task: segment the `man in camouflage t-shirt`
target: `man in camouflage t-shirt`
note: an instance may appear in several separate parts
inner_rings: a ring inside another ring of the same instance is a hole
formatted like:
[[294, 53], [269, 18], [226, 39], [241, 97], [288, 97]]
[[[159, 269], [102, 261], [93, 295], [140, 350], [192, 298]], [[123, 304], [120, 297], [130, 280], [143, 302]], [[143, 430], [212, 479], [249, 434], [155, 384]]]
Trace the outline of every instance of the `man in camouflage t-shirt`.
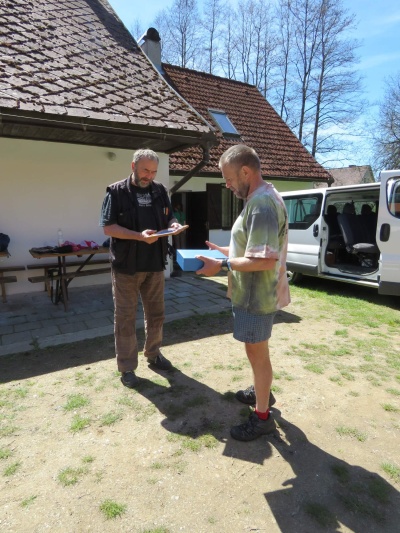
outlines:
[[237, 440], [248, 441], [275, 431], [275, 423], [269, 408], [275, 401], [270, 392], [272, 381], [272, 368], [269, 355], [268, 341], [271, 335], [274, 316], [276, 311], [289, 304], [290, 299], [286, 268], [287, 240], [288, 227], [286, 210], [282, 198], [271, 184], [264, 182], [262, 177], [260, 160], [254, 150], [244, 145], [237, 145], [228, 149], [221, 157], [219, 164], [227, 186], [237, 197], [246, 201], [245, 207], [233, 225], [229, 247], [221, 247], [211, 243], [206, 243], [210, 248], [218, 250], [227, 256], [226, 261], [198, 256], [205, 264], [197, 273], [212, 276], [222, 269], [231, 271], [232, 281], [231, 295], [234, 320], [234, 338], [244, 343], [247, 355], [252, 367], [255, 384], [243, 391], [238, 391], [237, 398], [246, 404], [255, 404], [255, 408], [246, 423], [231, 428], [231, 436]]

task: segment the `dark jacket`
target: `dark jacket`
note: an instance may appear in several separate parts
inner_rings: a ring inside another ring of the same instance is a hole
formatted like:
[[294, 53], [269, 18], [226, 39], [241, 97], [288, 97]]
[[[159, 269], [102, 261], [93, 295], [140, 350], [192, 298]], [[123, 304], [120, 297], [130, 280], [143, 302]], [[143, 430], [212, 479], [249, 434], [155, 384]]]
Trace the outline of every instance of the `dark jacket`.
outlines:
[[[110, 185], [106, 190], [111, 194], [113, 205], [115, 201], [118, 208], [117, 224], [130, 230], [139, 231], [138, 218], [138, 205], [136, 196], [130, 186], [131, 180], [131, 175], [128, 178]], [[134, 275], [136, 271], [136, 262], [137, 240], [111, 238], [110, 245], [110, 253], [112, 266], [117, 272]], [[173, 217], [171, 204], [165, 186], [160, 183], [153, 181], [150, 187], [150, 193], [152, 197], [152, 206], [156, 221], [158, 231], [162, 229], [168, 228], [168, 223]], [[165, 264], [168, 251], [168, 238], [161, 238], [162, 260], [163, 264]]]

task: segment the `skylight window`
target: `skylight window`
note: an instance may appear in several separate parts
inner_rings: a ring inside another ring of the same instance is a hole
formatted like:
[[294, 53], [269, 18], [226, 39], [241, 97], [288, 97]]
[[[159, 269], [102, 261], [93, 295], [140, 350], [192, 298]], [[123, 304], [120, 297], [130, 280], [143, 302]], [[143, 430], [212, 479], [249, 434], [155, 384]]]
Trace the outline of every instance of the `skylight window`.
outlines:
[[224, 111], [209, 109], [208, 111], [224, 135], [235, 136], [239, 137], [240, 135], [236, 128], [230, 120], [228, 116]]

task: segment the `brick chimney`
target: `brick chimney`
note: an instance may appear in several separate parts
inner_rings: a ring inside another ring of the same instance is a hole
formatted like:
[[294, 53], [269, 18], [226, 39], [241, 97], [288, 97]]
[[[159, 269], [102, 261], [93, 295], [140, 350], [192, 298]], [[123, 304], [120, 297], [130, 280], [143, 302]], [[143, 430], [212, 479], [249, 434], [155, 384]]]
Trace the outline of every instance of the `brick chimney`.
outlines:
[[[151, 27], [147, 31], [139, 40], [138, 42], [141, 48], [148, 58], [158, 70], [162, 74], [161, 59], [161, 40], [158, 32], [156, 29]], [[142, 45], [140, 45], [140, 41], [144, 41]]]

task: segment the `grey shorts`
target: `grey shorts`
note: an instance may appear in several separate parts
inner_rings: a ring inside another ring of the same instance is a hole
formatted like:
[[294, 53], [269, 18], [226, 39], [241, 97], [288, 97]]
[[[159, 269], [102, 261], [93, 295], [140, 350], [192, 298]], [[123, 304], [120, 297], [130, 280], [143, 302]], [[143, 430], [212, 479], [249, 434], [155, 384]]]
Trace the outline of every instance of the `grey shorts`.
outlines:
[[272, 328], [275, 315], [275, 312], [270, 314], [258, 315], [251, 314], [241, 308], [233, 307], [234, 325], [233, 337], [238, 341], [251, 344], [262, 342], [268, 340], [271, 336]]

